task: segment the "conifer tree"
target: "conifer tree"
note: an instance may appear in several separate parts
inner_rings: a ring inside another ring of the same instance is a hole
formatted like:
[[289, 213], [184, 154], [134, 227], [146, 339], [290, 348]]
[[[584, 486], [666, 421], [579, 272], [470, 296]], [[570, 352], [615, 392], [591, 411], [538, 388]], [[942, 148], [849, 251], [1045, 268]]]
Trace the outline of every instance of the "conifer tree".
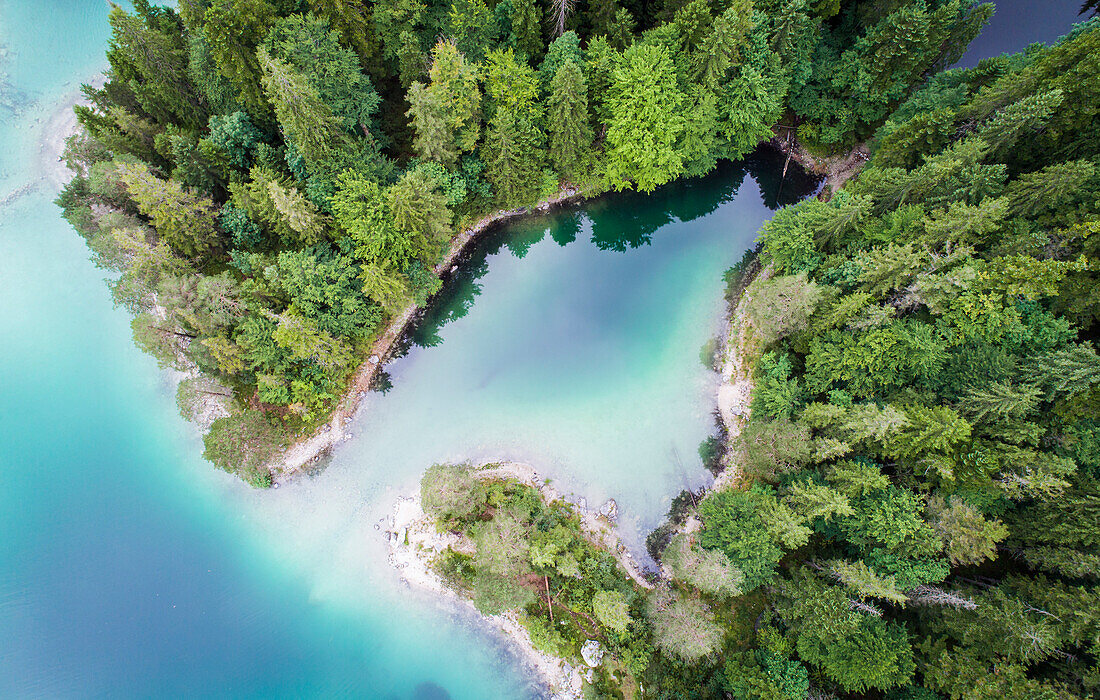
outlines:
[[306, 163], [315, 167], [334, 157], [337, 151], [346, 145], [347, 138], [342, 132], [331, 110], [304, 78], [283, 61], [273, 57], [262, 47], [258, 52], [258, 58], [263, 72], [262, 83], [265, 91], [274, 107], [276, 116], [284, 136]]
[[394, 229], [411, 241], [414, 253], [423, 263], [431, 263], [438, 254], [440, 246], [449, 240], [453, 232], [451, 225], [451, 211], [447, 208], [445, 196], [437, 191], [436, 185], [423, 170], [409, 170], [386, 193], [387, 207]]
[[162, 179], [153, 174], [144, 163], [118, 164], [118, 173], [141, 212], [150, 218], [158, 234], [176, 251], [186, 257], [205, 257], [217, 252], [221, 247], [220, 234], [216, 225], [216, 210], [212, 200], [189, 193], [176, 181]]
[[1035, 384], [1015, 384], [1008, 382], [994, 382], [984, 387], [970, 390], [960, 399], [959, 405], [961, 410], [977, 422], [1009, 418], [1022, 418], [1032, 412], [1038, 405], [1042, 390]]
[[375, 35], [370, 9], [364, 0], [307, 0], [314, 13], [324, 18], [331, 27], [338, 32], [346, 45], [354, 49], [364, 70], [374, 68], [379, 56], [380, 50], [378, 39]]
[[541, 9], [535, 0], [512, 0], [511, 25], [517, 51], [530, 62], [534, 62], [540, 57], [544, 46], [541, 29], [542, 24]]
[[485, 74], [486, 94], [492, 113], [485, 141], [486, 173], [500, 202], [507, 203], [527, 200], [538, 194], [541, 183], [542, 152], [545, 139], [541, 126], [542, 116], [538, 99], [538, 81], [535, 72], [525, 64], [517, 63], [512, 51], [493, 51], [486, 60]]
[[459, 155], [473, 150], [477, 144], [481, 121], [481, 95], [477, 80], [478, 74], [476, 67], [467, 62], [454, 43], [440, 41], [433, 50], [429, 84], [415, 83], [409, 89], [410, 115], [416, 134], [413, 145], [421, 157], [439, 162], [447, 166], [454, 165]]
[[107, 53], [116, 81], [125, 80], [144, 110], [162, 123], [171, 123], [193, 129], [202, 125], [206, 119], [205, 106], [189, 79], [187, 52], [180, 35], [164, 32], [141, 17], [128, 14], [118, 6], [114, 6], [109, 14], [112, 31], [111, 46]]
[[280, 216], [286, 228], [293, 232], [299, 244], [306, 246], [312, 245], [322, 240], [325, 230], [324, 218], [313, 203], [302, 195], [296, 188], [283, 186], [274, 179], [267, 182], [268, 195], [272, 205]]
[[568, 61], [558, 68], [551, 83], [547, 117], [550, 142], [550, 156], [557, 170], [567, 178], [577, 175], [578, 169], [587, 159], [593, 137], [588, 114], [587, 82], [579, 65], [573, 61]]
[[490, 10], [483, 0], [453, 0], [450, 6], [449, 16], [449, 35], [453, 40], [459, 52], [473, 63], [479, 62], [490, 47], [490, 33], [493, 27]]
[[269, 112], [261, 82], [261, 70], [256, 54], [256, 49], [276, 21], [276, 12], [267, 0], [215, 0], [205, 11], [203, 25], [203, 36], [219, 69], [237, 91], [241, 100], [253, 116], [261, 117]]
[[694, 79], [708, 89], [714, 91], [718, 90], [730, 67], [737, 63], [741, 57], [741, 48], [751, 28], [752, 15], [749, 10], [750, 4], [749, 0], [739, 0], [724, 11], [719, 17], [715, 18], [709, 32], [700, 45], [699, 50], [694, 53], [692, 74]]

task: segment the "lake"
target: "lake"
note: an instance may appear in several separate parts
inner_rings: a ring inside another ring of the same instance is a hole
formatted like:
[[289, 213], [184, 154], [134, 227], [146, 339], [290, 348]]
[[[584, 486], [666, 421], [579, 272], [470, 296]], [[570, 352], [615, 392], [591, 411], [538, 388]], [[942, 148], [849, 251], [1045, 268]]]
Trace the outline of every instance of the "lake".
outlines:
[[0, 440], [0, 697], [171, 696], [445, 698], [528, 697], [540, 693], [507, 644], [472, 615], [406, 588], [387, 563], [378, 524], [433, 461], [512, 458], [527, 462], [593, 506], [615, 497], [627, 543], [642, 557], [644, 536], [660, 519], [677, 491], [707, 482], [696, 447], [712, 430], [714, 376], [700, 359], [700, 349], [721, 327], [723, 270], [740, 258], [777, 202], [795, 200], [811, 183], [777, 179], [781, 161], [767, 152], [707, 177], [663, 188], [652, 196], [618, 195], [497, 230], [478, 245], [411, 337], [405, 354], [388, 366], [389, 390], [368, 396], [346, 442], [321, 472], [273, 491], [257, 492], [202, 462], [200, 437], [176, 413], [173, 388], [154, 361], [132, 347], [127, 314], [112, 306], [102, 272], [90, 264], [87, 250], [53, 205], [58, 170], [46, 141], [79, 87], [103, 69], [108, 5], [98, 0], [0, 2], [2, 41], [10, 50], [5, 98], [18, 108], [2, 113], [0, 167]]

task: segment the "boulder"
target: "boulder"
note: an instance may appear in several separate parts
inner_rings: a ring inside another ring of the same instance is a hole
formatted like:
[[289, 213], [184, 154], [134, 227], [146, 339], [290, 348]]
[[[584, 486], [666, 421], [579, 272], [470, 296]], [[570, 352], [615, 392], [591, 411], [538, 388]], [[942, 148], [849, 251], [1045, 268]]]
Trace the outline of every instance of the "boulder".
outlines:
[[609, 520], [614, 521], [617, 517], [617, 504], [614, 499], [610, 499], [602, 505], [599, 512]]
[[581, 656], [586, 665], [593, 668], [599, 666], [604, 655], [604, 651], [598, 641], [590, 639], [583, 644], [581, 650]]

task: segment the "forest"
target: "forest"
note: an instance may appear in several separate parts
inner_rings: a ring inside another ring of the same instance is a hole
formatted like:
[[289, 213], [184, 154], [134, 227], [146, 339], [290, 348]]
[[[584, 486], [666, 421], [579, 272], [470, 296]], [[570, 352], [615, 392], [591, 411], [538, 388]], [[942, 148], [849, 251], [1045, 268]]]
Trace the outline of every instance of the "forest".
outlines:
[[76, 108], [82, 130], [69, 144], [65, 161], [76, 174], [57, 200], [102, 267], [117, 273], [110, 285], [115, 301], [133, 313], [134, 341], [164, 365], [196, 374], [179, 385], [180, 412], [200, 421], [212, 396], [225, 407], [206, 435], [206, 458], [257, 487], [271, 485], [270, 461], [281, 449], [325, 423], [378, 338], [404, 309], [425, 304], [441, 285], [437, 268], [456, 235], [499, 210], [531, 206], [569, 191], [587, 197], [630, 188], [647, 192], [674, 179], [706, 174], [722, 159], [737, 159], [773, 137], [777, 123], [820, 152], [840, 152], [864, 140], [930, 75], [956, 61], [993, 9], [962, 0], [585, 0], [394, 0], [181, 0], [176, 10], [135, 0], [132, 14], [114, 7], [106, 81], [83, 88], [88, 104]]
[[[712, 606], [708, 621], [725, 631], [688, 665], [706, 697], [723, 690], [738, 698], [839, 697], [910, 699], [1080, 698], [1100, 696], [1100, 362], [1094, 346], [1100, 312], [1096, 266], [1100, 227], [1100, 133], [1094, 124], [1100, 103], [1100, 20], [1092, 19], [1055, 44], [933, 76], [885, 121], [870, 141], [872, 156], [864, 170], [830, 201], [808, 200], [780, 211], [762, 229], [761, 274], [742, 295], [755, 350], [755, 391], [737, 451], [738, 487], [709, 494], [694, 511], [705, 527], [688, 544], [699, 558], [716, 557], [735, 572], [739, 593], [730, 603], [684, 575], [681, 586]], [[752, 620], [751, 634], [722, 624], [730, 616]], [[694, 696], [683, 687], [667, 696]]]
[[763, 227], [758, 275], [742, 290], [744, 265], [730, 271], [731, 305], [745, 310], [755, 385], [749, 417], [732, 447], [734, 483], [703, 495], [683, 493], [649, 544], [662, 569], [652, 589], [633, 584], [609, 554], [587, 537], [566, 505], [540, 503], [529, 488], [506, 483], [477, 484], [463, 465], [433, 466], [421, 483], [425, 508], [445, 531], [466, 533], [472, 549], [448, 553], [436, 565], [486, 613], [517, 609], [538, 648], [577, 661], [587, 640], [598, 640], [608, 652], [589, 688], [594, 697], [717, 698], [788, 700], [811, 698], [884, 698], [888, 700], [1063, 700], [1100, 696], [1100, 360], [1094, 348], [1100, 316], [1096, 263], [1100, 241], [1100, 18], [1079, 25], [1057, 43], [931, 76], [887, 117], [868, 142], [872, 156], [859, 175], [827, 201], [813, 198], [781, 210]]

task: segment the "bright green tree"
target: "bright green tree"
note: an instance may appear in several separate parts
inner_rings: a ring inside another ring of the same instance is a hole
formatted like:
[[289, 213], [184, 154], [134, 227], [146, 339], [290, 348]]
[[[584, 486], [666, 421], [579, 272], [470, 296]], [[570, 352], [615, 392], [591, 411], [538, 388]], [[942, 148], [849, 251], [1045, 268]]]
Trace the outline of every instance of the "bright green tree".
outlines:
[[610, 116], [606, 136], [607, 178], [612, 187], [619, 190], [630, 187], [632, 181], [639, 190], [650, 192], [680, 174], [683, 169], [682, 157], [675, 147], [685, 127], [683, 111], [685, 99], [678, 86], [671, 58], [662, 46], [633, 45], [624, 53], [622, 63], [614, 69], [607, 101]]

